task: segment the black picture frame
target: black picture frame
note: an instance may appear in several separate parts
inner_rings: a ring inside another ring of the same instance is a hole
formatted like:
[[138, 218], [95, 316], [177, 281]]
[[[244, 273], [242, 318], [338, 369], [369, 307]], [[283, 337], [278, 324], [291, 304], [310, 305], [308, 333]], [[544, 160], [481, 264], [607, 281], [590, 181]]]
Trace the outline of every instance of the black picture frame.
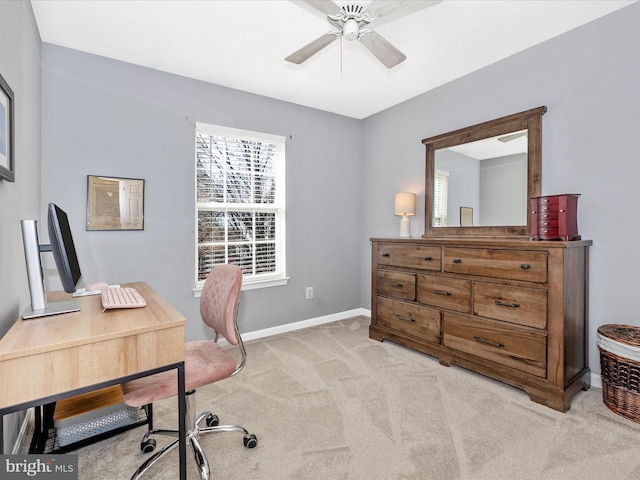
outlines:
[[15, 136], [14, 129], [14, 93], [0, 73], [0, 179], [11, 182], [15, 182], [15, 172], [14, 141]]

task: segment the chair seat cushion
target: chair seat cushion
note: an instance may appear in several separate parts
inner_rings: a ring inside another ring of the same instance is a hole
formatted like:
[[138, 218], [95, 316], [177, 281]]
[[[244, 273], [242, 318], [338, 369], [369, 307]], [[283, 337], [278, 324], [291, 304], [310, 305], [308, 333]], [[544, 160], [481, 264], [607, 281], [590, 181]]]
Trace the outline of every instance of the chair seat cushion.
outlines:
[[[194, 341], [185, 344], [185, 390], [189, 391], [197, 388], [229, 377], [236, 369], [236, 361], [225, 348], [213, 341]], [[173, 369], [168, 371], [130, 381], [121, 385], [124, 401], [129, 406], [138, 407], [173, 396], [178, 394], [177, 379], [177, 371]]]

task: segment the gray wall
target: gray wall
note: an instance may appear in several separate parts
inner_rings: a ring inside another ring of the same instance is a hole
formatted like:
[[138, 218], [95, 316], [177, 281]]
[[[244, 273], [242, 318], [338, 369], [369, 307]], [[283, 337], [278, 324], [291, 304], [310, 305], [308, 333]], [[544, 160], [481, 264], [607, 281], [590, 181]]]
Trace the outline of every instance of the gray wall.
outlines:
[[[68, 213], [85, 282], [104, 281], [111, 283], [145, 280], [187, 317], [187, 339], [197, 339], [209, 335], [199, 319], [199, 298], [193, 297], [195, 224], [194, 187], [194, 125], [196, 121], [286, 136], [287, 272], [290, 278], [289, 285], [242, 292], [239, 324], [244, 333], [360, 307], [360, 213], [361, 121], [63, 48], [44, 43], [42, 50], [42, 150], [42, 212], [48, 202], [55, 202]], [[109, 232], [85, 230], [87, 174], [145, 179], [144, 231]], [[52, 259], [48, 259], [45, 275], [51, 288], [59, 284]], [[314, 300], [304, 300], [306, 286], [314, 286]]]
[[517, 154], [503, 157], [482, 160], [480, 171], [480, 218], [479, 225], [501, 226], [506, 225], [527, 225], [528, 205], [524, 202], [508, 201], [512, 199], [526, 199], [528, 195], [527, 186], [527, 154]]
[[[0, 73], [14, 92], [15, 102], [15, 139], [16, 181], [12, 183], [0, 180], [0, 338], [15, 323], [21, 312], [30, 302], [28, 293], [20, 225], [20, 220], [25, 218], [38, 219], [40, 210], [40, 39], [29, 2], [0, 2]], [[10, 452], [16, 438], [24, 415], [9, 415], [4, 418], [4, 438], [5, 452]]]
[[[637, 138], [640, 97], [640, 59], [637, 48], [640, 43], [640, 4], [636, 3], [621, 10], [368, 118], [363, 121], [363, 157], [368, 162], [363, 171], [362, 287], [362, 306], [370, 306], [370, 256], [365, 247], [369, 237], [398, 235], [398, 220], [393, 214], [393, 194], [423, 184], [425, 154], [421, 139], [543, 105], [549, 109], [543, 117], [542, 194], [581, 193], [578, 224], [581, 236], [594, 241], [590, 254], [590, 366], [593, 372], [600, 373], [596, 334], [598, 325], [617, 322], [640, 325], [636, 312], [637, 283], [635, 273], [640, 267], [640, 249], [634, 248], [634, 239], [640, 237], [640, 223], [634, 213], [640, 175]], [[424, 205], [413, 218], [412, 232], [422, 232], [424, 227]], [[421, 193], [417, 203], [424, 202], [424, 190], [412, 190]]]

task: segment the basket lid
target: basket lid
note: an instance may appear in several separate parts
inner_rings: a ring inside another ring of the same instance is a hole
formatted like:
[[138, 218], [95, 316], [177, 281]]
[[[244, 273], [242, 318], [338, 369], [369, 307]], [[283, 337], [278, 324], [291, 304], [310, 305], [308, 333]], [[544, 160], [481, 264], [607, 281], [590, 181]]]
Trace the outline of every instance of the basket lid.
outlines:
[[598, 334], [618, 342], [623, 343], [637, 347], [640, 347], [640, 327], [628, 325], [614, 324], [608, 324], [598, 327]]

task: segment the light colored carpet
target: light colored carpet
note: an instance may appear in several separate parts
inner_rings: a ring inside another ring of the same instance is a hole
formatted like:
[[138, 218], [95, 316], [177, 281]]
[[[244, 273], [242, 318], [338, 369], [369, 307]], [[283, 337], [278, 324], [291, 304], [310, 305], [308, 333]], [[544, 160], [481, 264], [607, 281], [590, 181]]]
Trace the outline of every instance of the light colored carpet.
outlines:
[[[247, 345], [249, 363], [238, 376], [198, 390], [197, 411], [213, 410], [224, 423], [239, 423], [259, 437], [256, 449], [244, 449], [240, 433], [225, 433], [201, 438], [212, 468], [212, 479], [306, 480], [481, 479], [501, 480], [640, 479], [640, 426], [611, 413], [602, 402], [601, 390], [593, 388], [574, 397], [571, 410], [564, 414], [531, 402], [527, 394], [515, 388], [454, 366], [444, 368], [437, 360], [386, 341], [382, 343], [368, 339], [369, 318], [359, 317], [251, 342]], [[77, 451], [81, 480], [126, 480], [147, 456], [139, 451], [139, 443], [144, 427]], [[175, 398], [154, 404], [156, 427], [175, 428], [177, 407]], [[160, 480], [178, 479], [177, 452], [171, 452], [145, 478]], [[188, 447], [188, 479], [196, 480], [198, 475]], [[158, 437], [159, 447], [168, 439]]]

